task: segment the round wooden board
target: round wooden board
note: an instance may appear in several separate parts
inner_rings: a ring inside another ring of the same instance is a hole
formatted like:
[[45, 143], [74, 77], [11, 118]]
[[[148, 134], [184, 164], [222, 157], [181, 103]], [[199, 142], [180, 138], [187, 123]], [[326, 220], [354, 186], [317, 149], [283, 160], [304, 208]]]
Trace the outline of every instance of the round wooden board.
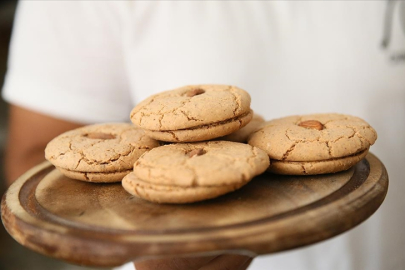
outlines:
[[348, 230], [366, 219], [375, 212], [384, 200], [388, 186], [388, 177], [384, 165], [371, 153], [366, 158], [351, 169], [340, 173], [316, 176], [283, 176], [265, 173], [254, 179], [240, 190], [209, 201], [185, 205], [162, 205], [150, 203], [129, 195], [119, 184], [93, 184], [70, 179], [60, 174], [53, 166], [46, 162], [34, 167], [15, 182], [3, 197], [1, 206], [2, 219], [5, 227], [12, 237], [21, 244], [43, 254], [77, 264], [93, 266], [117, 266], [132, 260], [156, 257], [235, 252], [253, 255], [272, 253], [310, 244], [327, 239]]

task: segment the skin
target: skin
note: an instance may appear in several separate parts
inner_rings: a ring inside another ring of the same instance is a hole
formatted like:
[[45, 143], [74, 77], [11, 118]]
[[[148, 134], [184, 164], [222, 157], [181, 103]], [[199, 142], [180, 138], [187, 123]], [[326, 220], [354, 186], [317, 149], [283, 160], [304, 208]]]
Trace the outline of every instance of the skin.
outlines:
[[[44, 155], [44, 150], [48, 142], [58, 135], [69, 130], [84, 126], [81, 124], [67, 121], [55, 118], [42, 114], [14, 105], [10, 105], [9, 110], [8, 132], [5, 159], [5, 168], [7, 185], [11, 185], [15, 180], [27, 170], [45, 160]], [[224, 254], [217, 256], [187, 257], [188, 258], [168, 258], [156, 260], [148, 260], [135, 262], [136, 270], [198, 270], [246, 270], [252, 260], [249, 256], [233, 254]]]
[[163, 259], [135, 262], [136, 269], [139, 270], [157, 270], [155, 269], [164, 270], [245, 270], [251, 264], [252, 258], [247, 256], [234, 254], [224, 254], [226, 255], [212, 256], [198, 257], [176, 258]]
[[8, 186], [27, 170], [45, 160], [44, 155], [44, 149], [49, 141], [58, 135], [66, 131], [82, 126], [81, 124], [65, 121], [19, 107], [11, 104], [9, 108], [8, 131], [5, 159], [5, 169], [7, 184]]

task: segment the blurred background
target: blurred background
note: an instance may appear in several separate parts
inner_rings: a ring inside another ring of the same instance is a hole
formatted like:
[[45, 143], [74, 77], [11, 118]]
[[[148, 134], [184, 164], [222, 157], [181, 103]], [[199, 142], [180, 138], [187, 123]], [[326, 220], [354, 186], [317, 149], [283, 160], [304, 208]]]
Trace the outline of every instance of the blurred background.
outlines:
[[[101, 269], [99, 268], [89, 268], [77, 266], [62, 262], [36, 253], [18, 244], [6, 231], [2, 224], [0, 227], [0, 270], [74, 270]], [[8, 48], [11, 34], [13, 20], [16, 7], [18, 1], [1, 1], [0, 4], [0, 87], [2, 88], [7, 67]], [[0, 178], [0, 193], [2, 197], [6, 189], [4, 178], [4, 169], [3, 164], [7, 130], [7, 105], [0, 97]]]

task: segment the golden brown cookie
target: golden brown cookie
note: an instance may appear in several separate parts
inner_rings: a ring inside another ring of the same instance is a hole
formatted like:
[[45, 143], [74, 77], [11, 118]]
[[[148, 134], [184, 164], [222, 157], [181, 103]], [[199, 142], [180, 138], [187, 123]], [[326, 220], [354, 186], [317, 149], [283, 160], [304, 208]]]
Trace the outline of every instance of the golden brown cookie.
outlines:
[[319, 174], [336, 172], [348, 169], [365, 157], [370, 146], [374, 143], [377, 138], [377, 133], [367, 122], [360, 118], [348, 115], [333, 113], [327, 114], [316, 114], [297, 116], [291, 116], [272, 120], [267, 122], [257, 131], [250, 136], [248, 143], [264, 150], [268, 153], [272, 164], [268, 169], [274, 173], [299, 175], [312, 174]]
[[251, 97], [246, 91], [234, 86], [222, 85], [191, 85], [160, 93], [152, 96], [143, 101], [133, 108], [130, 115], [131, 121], [137, 126], [145, 130], [147, 135], [158, 140], [170, 142], [192, 142], [208, 140], [227, 135], [245, 126], [251, 119], [253, 113], [250, 108]]
[[135, 163], [133, 172], [124, 177], [122, 184], [126, 191], [134, 195], [149, 201], [161, 203], [189, 203], [214, 198], [240, 188], [247, 183], [255, 176], [265, 171], [269, 165], [269, 159], [266, 153], [260, 149], [247, 144], [225, 141], [206, 141], [208, 142], [171, 144], [155, 148], [141, 156]]
[[45, 157], [49, 161], [64, 174], [71, 178], [91, 182], [119, 182], [127, 174], [132, 171], [134, 162], [145, 152], [160, 145], [159, 142], [146, 136], [144, 131], [131, 124], [125, 123], [112, 123], [110, 124], [99, 124], [86, 126], [66, 132], [56, 137], [49, 142], [45, 150]]

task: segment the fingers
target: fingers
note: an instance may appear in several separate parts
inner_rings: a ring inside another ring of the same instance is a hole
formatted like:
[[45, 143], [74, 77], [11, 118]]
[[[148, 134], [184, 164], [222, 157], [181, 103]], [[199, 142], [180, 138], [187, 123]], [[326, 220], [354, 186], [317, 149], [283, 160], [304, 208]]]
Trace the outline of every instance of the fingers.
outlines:
[[245, 270], [250, 264], [253, 258], [244, 255], [228, 254], [226, 255], [221, 255], [212, 260], [205, 265], [198, 269], [201, 270]]
[[195, 270], [199, 269], [217, 257], [215, 256], [207, 256], [203, 257], [195, 257], [173, 258], [158, 259], [141, 261], [135, 263], [136, 270], [191, 270]]
[[248, 268], [251, 263], [253, 259], [254, 258], [252, 258], [248, 259], [245, 263], [246, 264], [241, 265], [239, 269], [237, 270], [244, 270], [248, 269]]
[[135, 266], [137, 270], [205, 270], [246, 270], [250, 264], [253, 258], [248, 256], [243, 255], [231, 254], [224, 254], [226, 255], [214, 256], [196, 257], [174, 258], [170, 258], [150, 260], [135, 262]]

